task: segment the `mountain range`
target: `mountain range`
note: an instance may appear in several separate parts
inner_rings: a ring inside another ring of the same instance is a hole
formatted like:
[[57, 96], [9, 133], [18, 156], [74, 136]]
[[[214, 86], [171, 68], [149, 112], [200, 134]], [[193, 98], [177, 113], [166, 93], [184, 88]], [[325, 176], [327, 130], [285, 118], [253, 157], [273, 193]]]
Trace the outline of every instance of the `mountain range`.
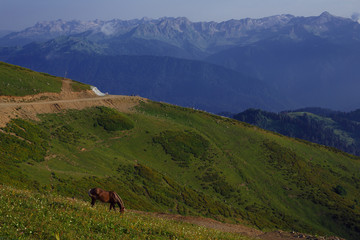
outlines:
[[253, 19], [231, 20], [219, 23], [213, 22], [192, 22], [183, 17], [175, 18], [170, 18], [166, 17], [158, 19], [123, 20], [115, 19], [108, 21], [102, 21], [98, 20], [85, 22], [81, 21], [66, 21], [60, 20], [44, 22], [40, 22], [33, 26], [22, 31], [9, 34], [2, 38], [0, 42], [2, 46], [13, 46], [22, 45], [36, 41], [43, 42], [58, 37], [79, 34], [84, 34], [86, 38], [95, 42], [100, 42], [110, 40], [116, 40], [136, 38], [147, 40], [156, 40], [182, 48], [193, 47], [203, 52], [214, 52], [232, 45], [236, 45], [241, 42], [253, 42], [256, 38], [249, 36], [253, 33], [258, 32], [257, 38], [261, 39], [265, 37], [260, 31], [264, 31], [269, 32], [269, 29], [278, 29], [290, 22], [290, 20], [296, 17], [290, 15], [281, 15], [259, 19]]
[[[360, 99], [357, 94], [360, 87], [358, 62], [360, 57], [360, 23], [351, 19], [336, 17], [325, 11], [320, 16], [308, 17], [298, 17], [290, 15], [280, 15], [257, 19], [230, 20], [223, 22], [192, 22], [185, 18], [172, 18], [125, 20], [66, 21], [60, 20], [39, 23], [22, 31], [12, 33], [0, 38], [0, 60], [56, 75], [67, 76], [80, 81], [93, 84], [113, 94], [133, 94], [181, 105], [198, 108], [212, 112], [228, 111], [239, 112], [249, 108], [259, 108], [270, 111], [279, 111], [314, 106], [346, 111], [356, 109], [360, 104]], [[184, 86], [177, 88], [176, 83]], [[163, 88], [165, 82], [169, 87]], [[210, 84], [218, 81], [218, 85]]]

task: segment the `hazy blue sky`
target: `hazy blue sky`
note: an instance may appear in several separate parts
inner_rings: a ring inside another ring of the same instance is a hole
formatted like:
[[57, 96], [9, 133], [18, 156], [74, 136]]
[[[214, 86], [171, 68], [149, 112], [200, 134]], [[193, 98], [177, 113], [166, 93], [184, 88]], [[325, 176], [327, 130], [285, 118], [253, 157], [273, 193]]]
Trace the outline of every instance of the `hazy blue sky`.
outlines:
[[155, 18], [167, 16], [175, 17], [184, 16], [188, 18], [192, 21], [222, 21], [230, 19], [239, 19], [247, 17], [256, 18], [287, 13], [299, 16], [310, 16], [319, 15], [322, 11], [327, 11], [334, 15], [340, 16], [349, 17], [355, 12], [360, 12], [360, 0], [0, 0], [0, 29], [19, 30], [34, 25], [37, 21], [62, 19], [67, 20], [77, 19], [80, 20], [92, 20], [96, 19], [107, 20], [115, 18], [124, 19], [130, 19], [146, 17]]

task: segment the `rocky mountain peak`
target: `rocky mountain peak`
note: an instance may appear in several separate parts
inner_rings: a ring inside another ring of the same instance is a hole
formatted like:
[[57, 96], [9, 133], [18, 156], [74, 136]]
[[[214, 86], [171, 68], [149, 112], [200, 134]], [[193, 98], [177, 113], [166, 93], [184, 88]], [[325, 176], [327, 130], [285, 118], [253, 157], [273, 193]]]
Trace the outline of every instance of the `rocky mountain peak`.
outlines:
[[[185, 17], [165, 17], [157, 19], [144, 18], [131, 20], [125, 20], [115, 19], [107, 21], [96, 20], [92, 21], [82, 21], [74, 20], [70, 21], [60, 20], [39, 22], [34, 26], [13, 34], [7, 38], [0, 39], [10, 44], [16, 39], [20, 39], [25, 43], [29, 43], [33, 41], [44, 41], [61, 36], [67, 36], [87, 32], [91, 35], [97, 35], [92, 39], [113, 38], [122, 36], [149, 39], [160, 40], [178, 46], [189, 43], [200, 48], [207, 48], [209, 44], [230, 44], [247, 41], [248, 34], [259, 34], [253, 39], [261, 39], [265, 36], [263, 31], [273, 35], [285, 28], [290, 29], [303, 29], [302, 32], [320, 36], [334, 28], [345, 27], [350, 23], [354, 24], [354, 20], [334, 16], [327, 12], [323, 12], [321, 15], [312, 17], [297, 17], [287, 14], [278, 15], [256, 19], [250, 18], [236, 20], [234, 19], [222, 22], [192, 22]], [[296, 39], [302, 39], [301, 35], [302, 33], [298, 31], [295, 35], [299, 35]]]
[[321, 16], [319, 17], [324, 18], [330, 18], [334, 16], [332, 15], [327, 11], [325, 11], [319, 15]]
[[340, 17], [333, 15], [326, 11], [325, 11], [317, 17], [315, 22], [318, 24], [323, 24], [333, 22], [338, 22], [349, 23], [353, 21], [349, 18], [346, 18]]

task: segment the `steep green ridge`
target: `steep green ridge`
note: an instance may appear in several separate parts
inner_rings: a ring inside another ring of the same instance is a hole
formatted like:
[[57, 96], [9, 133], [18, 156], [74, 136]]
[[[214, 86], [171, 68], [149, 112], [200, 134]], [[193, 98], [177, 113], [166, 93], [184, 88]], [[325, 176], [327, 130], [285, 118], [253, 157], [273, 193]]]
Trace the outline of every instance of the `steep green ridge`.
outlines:
[[[46, 93], [50, 92], [54, 93], [58, 93], [61, 91], [62, 83], [62, 78], [50, 75], [46, 73], [42, 73], [33, 71], [29, 69], [14, 65], [3, 62], [0, 61], [0, 96], [19, 96], [32, 95], [40, 93]], [[73, 92], [78, 92], [86, 90], [90, 90], [90, 85], [86, 84], [76, 81], [71, 81], [71, 87]]]
[[13, 65], [2, 62], [0, 62], [0, 95], [22, 96], [35, 94], [45, 92], [60, 92], [62, 84], [61, 83], [61, 78], [49, 75], [49, 74], [35, 72], [28, 69]]
[[360, 110], [353, 111], [347, 113], [318, 108], [306, 108], [293, 111], [277, 113], [273, 113], [255, 109], [249, 109], [232, 117], [235, 119], [249, 123], [271, 131], [274, 131], [287, 136], [299, 138], [328, 146], [337, 148], [346, 152], [359, 156], [360, 154], [360, 118], [359, 116]]
[[[96, 186], [117, 191], [123, 198], [127, 208], [207, 216], [226, 221], [237, 221], [263, 229], [281, 229], [328, 235], [337, 235], [352, 239], [358, 239], [360, 235], [359, 175], [360, 159], [337, 150], [275, 134], [238, 121], [190, 109], [154, 102], [142, 102], [133, 113], [118, 113], [113, 110], [101, 107], [90, 108], [79, 111], [71, 110], [55, 114], [44, 114], [39, 116], [42, 121], [13, 120], [0, 134], [0, 154], [7, 157], [1, 159], [0, 181], [5, 184], [89, 200], [87, 194], [88, 189]], [[106, 128], [101, 119], [115, 119], [117, 125], [128, 126], [120, 129]], [[8, 146], [12, 146], [13, 151], [7, 151]]]

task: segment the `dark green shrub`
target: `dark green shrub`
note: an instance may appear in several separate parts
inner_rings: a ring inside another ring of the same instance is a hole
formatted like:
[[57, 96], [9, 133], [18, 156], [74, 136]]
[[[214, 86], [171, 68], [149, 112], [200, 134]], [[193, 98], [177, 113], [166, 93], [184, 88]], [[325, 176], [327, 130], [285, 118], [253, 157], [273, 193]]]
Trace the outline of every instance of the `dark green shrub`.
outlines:
[[105, 130], [110, 131], [115, 131], [128, 130], [133, 128], [134, 126], [133, 122], [127, 117], [124, 115], [113, 109], [112, 109], [105, 107], [96, 107], [100, 110], [100, 114], [97, 118], [97, 123], [105, 129]]
[[80, 138], [82, 136], [80, 132], [76, 131], [74, 128], [69, 125], [62, 125], [64, 126], [59, 126], [57, 129], [56, 127], [55, 131], [51, 134], [60, 141], [66, 143], [76, 143]]
[[333, 188], [333, 191], [338, 194], [342, 196], [346, 196], [347, 194], [347, 192], [345, 188], [340, 185], [337, 185], [337, 186]]
[[48, 146], [47, 134], [36, 125], [28, 121], [23, 120], [19, 119], [14, 119], [9, 123], [5, 129], [4, 128], [5, 133], [0, 133], [0, 152], [1, 160], [11, 160], [11, 162], [22, 162], [32, 160], [39, 162], [44, 160]]
[[192, 157], [204, 159], [206, 153], [209, 147], [209, 141], [200, 135], [193, 131], [188, 130], [182, 131], [173, 131], [169, 130], [163, 132], [158, 136], [153, 138], [153, 142], [161, 144], [164, 150], [167, 154], [171, 155], [173, 160], [178, 162], [180, 166], [188, 166], [190, 162]]
[[161, 176], [150, 168], [140, 164], [138, 164], [133, 167], [136, 169], [138, 175], [139, 175], [144, 178], [145, 178], [150, 181], [154, 183], [156, 183], [160, 181], [161, 180]]
[[[205, 182], [211, 186], [216, 192], [226, 197], [230, 197], [235, 190], [226, 180], [224, 176], [221, 175], [213, 169], [211, 168], [210, 168], [205, 171], [205, 172], [199, 179]], [[203, 186], [206, 186], [206, 184], [203, 184]]]

